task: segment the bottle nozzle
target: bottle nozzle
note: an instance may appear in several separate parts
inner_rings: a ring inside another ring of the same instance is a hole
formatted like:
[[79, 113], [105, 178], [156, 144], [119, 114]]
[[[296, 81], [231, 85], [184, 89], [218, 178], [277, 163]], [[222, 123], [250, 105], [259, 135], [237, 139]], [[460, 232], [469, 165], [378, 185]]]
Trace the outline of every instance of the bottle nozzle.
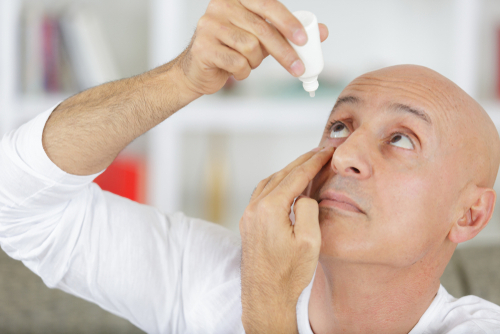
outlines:
[[316, 76], [312, 76], [314, 77], [306, 78], [299, 78], [302, 82], [303, 80], [303, 87], [306, 92], [309, 92], [310, 96], [313, 97], [315, 96], [315, 91], [318, 89], [319, 85], [318, 81], [317, 80], [318, 77]]

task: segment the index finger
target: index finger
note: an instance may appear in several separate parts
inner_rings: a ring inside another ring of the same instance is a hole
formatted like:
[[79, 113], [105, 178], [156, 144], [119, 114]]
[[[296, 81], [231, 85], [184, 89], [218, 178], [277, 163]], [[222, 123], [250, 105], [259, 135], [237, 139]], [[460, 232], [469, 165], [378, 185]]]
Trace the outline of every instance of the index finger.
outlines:
[[331, 158], [335, 149], [333, 146], [327, 146], [320, 151], [320, 152], [304, 163], [293, 170], [270, 192], [268, 196], [272, 197], [272, 201], [277, 205], [283, 205], [289, 208], [292, 204], [295, 198], [302, 194], [302, 193], [311, 181], [321, 169]]
[[269, 20], [277, 29], [281, 34], [297, 45], [302, 46], [307, 42], [307, 35], [302, 24], [300, 22], [282, 3], [276, 0], [240, 0], [240, 3], [249, 10], [257, 14], [266, 20]]
[[[245, 30], [256, 36], [260, 43], [269, 55], [270, 54], [290, 73], [296, 77], [304, 74], [305, 68], [303, 63], [296, 52], [277, 28], [272, 24], [266, 21], [258, 14], [253, 12], [242, 5], [237, 7], [229, 18], [229, 21], [236, 26]], [[277, 1], [275, 0], [266, 0], [269, 1]]]

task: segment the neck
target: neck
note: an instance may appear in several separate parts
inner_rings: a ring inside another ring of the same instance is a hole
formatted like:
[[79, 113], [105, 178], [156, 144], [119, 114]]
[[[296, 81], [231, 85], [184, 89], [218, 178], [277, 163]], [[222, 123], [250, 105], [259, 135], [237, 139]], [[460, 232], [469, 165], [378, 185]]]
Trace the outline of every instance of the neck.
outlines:
[[439, 288], [439, 279], [445, 266], [440, 265], [442, 259], [436, 259], [430, 262], [422, 260], [408, 267], [400, 268], [370, 264], [353, 264], [338, 260], [328, 260], [320, 259], [313, 285], [309, 307], [309, 315], [312, 328], [315, 334], [328, 333], [408, 333], [414, 327], [431, 303]]

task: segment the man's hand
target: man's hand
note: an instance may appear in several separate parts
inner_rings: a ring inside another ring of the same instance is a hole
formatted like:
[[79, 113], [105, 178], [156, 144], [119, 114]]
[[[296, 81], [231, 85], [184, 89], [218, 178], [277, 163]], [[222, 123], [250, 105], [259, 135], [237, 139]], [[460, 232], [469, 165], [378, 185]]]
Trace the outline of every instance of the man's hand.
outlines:
[[[301, 195], [312, 179], [331, 158], [334, 150], [331, 146], [318, 151], [311, 151], [300, 157], [281, 171], [260, 182], [252, 195], [250, 203], [246, 209], [240, 222], [240, 231], [242, 239], [242, 262], [241, 266], [243, 321], [246, 333], [297, 333], [296, 305], [301, 292], [311, 281], [318, 261], [321, 243], [321, 237], [318, 218], [318, 203], [314, 200]], [[294, 206], [295, 220], [294, 226], [289, 218], [291, 205], [297, 196]]]
[[[248, 77], [250, 70], [255, 68], [270, 54], [293, 75], [301, 75], [304, 69], [296, 53], [284, 37], [301, 46], [306, 42], [306, 37], [300, 37], [304, 27], [278, 0], [212, 0], [204, 16], [200, 19], [195, 33], [188, 48], [174, 60], [141, 75], [97, 86], [75, 95], [61, 103], [51, 115], [45, 126], [42, 140], [44, 149], [51, 160], [62, 169], [70, 174], [85, 175], [96, 173], [109, 166], [121, 150], [133, 140], [161, 122], [183, 107], [204, 94], [214, 93], [222, 87], [231, 74], [238, 80]], [[321, 41], [327, 39], [328, 33], [326, 26], [319, 24]]]
[[[216, 92], [223, 86], [231, 74], [238, 80], [242, 80], [248, 77], [251, 71], [260, 65], [263, 59], [270, 54], [287, 70], [294, 76], [300, 76], [305, 70], [303, 64], [294, 50], [287, 41], [286, 38], [298, 45], [306, 44], [307, 37], [302, 24], [288, 10], [283, 4], [276, 0], [211, 0], [205, 13], [198, 22], [196, 31], [189, 46], [179, 59], [176, 65], [180, 66], [192, 91], [199, 94], [211, 94]], [[319, 24], [321, 42], [325, 40], [329, 34], [325, 25]]]

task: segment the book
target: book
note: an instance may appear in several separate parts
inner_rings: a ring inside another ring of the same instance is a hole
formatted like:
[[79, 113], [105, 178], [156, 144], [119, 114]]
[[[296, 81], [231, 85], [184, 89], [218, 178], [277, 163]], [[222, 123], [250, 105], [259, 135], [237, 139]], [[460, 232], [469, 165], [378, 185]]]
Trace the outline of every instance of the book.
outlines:
[[25, 93], [34, 94], [69, 92], [74, 92], [120, 78], [120, 74], [110, 47], [98, 18], [91, 8], [82, 6], [74, 6], [61, 13], [48, 12], [39, 3], [30, 3], [25, 7], [22, 31], [22, 53], [23, 57], [21, 62], [22, 80], [22, 88]]
[[71, 64], [75, 72], [76, 78], [78, 85], [81, 90], [110, 81], [121, 78], [111, 51], [109, 45], [104, 36], [103, 30], [95, 13], [88, 8], [75, 7], [63, 15], [60, 22], [63, 39], [67, 48]]

